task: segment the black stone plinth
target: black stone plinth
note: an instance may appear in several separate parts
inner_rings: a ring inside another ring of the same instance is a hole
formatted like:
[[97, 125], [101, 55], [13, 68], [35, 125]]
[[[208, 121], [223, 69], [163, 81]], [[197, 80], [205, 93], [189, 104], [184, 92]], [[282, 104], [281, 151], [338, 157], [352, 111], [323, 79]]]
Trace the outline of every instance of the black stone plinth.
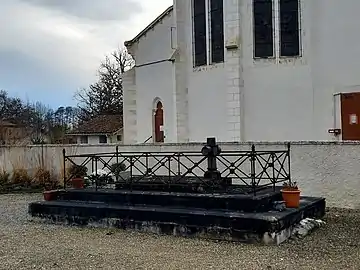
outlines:
[[[234, 189], [234, 186], [232, 186], [232, 178], [224, 177], [215, 180], [202, 177], [176, 176], [139, 176], [133, 175], [130, 182], [129, 180], [120, 181], [123, 179], [119, 179], [119, 182], [115, 184], [115, 189], [119, 190], [123, 189], [127, 189], [143, 191], [152, 191], [175, 192], [198, 193], [211, 193], [215, 192], [220, 193], [232, 193]], [[246, 190], [242, 191], [242, 193], [250, 192], [250, 188], [246, 186]]]
[[[275, 190], [271, 188], [264, 189], [258, 192], [256, 196], [251, 192], [247, 194], [227, 193], [194, 193], [153, 191], [125, 190], [106, 190], [84, 189], [74, 190], [58, 191], [57, 200], [68, 201], [99, 202], [118, 205], [154, 205], [168, 207], [175, 207], [224, 210], [230, 210], [248, 212], [263, 212], [271, 209], [273, 202], [282, 200], [280, 191], [281, 187], [276, 187]], [[246, 187], [237, 187], [242, 190]]]
[[70, 201], [61, 201], [63, 200], [35, 202], [29, 205], [29, 212], [31, 216], [43, 218], [68, 224], [86, 225], [101, 224], [118, 228], [127, 229], [136, 229], [144, 231], [185, 236], [192, 236], [235, 241], [254, 242], [264, 242], [266, 238], [282, 235], [303, 219], [308, 217], [315, 218], [321, 218], [325, 213], [325, 200], [321, 198], [302, 197], [300, 208], [294, 209], [287, 209], [281, 212], [275, 211], [258, 212], [254, 213], [216, 209], [209, 210], [205, 209], [168, 206], [146, 205], [119, 205], [102, 202]]

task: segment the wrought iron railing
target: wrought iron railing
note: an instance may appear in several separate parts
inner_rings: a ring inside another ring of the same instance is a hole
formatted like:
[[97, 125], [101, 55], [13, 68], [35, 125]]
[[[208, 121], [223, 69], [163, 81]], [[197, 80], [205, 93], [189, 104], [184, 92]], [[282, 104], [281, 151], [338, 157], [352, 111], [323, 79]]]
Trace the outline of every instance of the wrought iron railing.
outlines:
[[144, 144], [149, 142], [153, 137], [154, 136], [151, 136], [147, 138], [144, 142]]
[[[70, 181], [74, 176], [67, 173], [68, 165], [86, 166], [89, 172], [94, 174], [89, 178], [96, 179], [89, 184], [96, 189], [101, 188], [108, 184], [123, 188], [132, 189], [140, 185], [146, 185], [150, 187], [154, 185], [168, 187], [168, 191], [177, 186], [185, 186], [206, 192], [228, 192], [232, 191], [241, 192], [251, 192], [255, 194], [262, 189], [272, 187], [274, 190], [279, 183], [290, 181], [290, 143], [284, 150], [257, 150], [254, 144], [248, 151], [221, 151], [213, 140], [213, 146], [209, 143], [199, 152], [191, 151], [165, 152], [125, 152], [116, 147], [115, 152], [90, 154], [68, 155], [63, 149], [64, 169], [64, 188], [67, 188]], [[122, 171], [114, 171], [113, 162], [120, 166]], [[95, 181], [101, 177], [110, 180], [106, 183]], [[104, 171], [99, 174], [99, 170]]]

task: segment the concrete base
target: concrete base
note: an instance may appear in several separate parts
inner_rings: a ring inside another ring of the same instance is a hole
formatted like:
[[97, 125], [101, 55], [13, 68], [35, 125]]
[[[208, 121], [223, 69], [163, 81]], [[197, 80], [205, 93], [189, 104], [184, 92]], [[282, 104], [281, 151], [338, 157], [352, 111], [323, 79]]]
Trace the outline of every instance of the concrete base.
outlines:
[[319, 198], [302, 197], [299, 209], [286, 209], [282, 211], [271, 210], [264, 212], [244, 212], [223, 210], [171, 207], [148, 205], [112, 205], [108, 203], [98, 202], [61, 201], [34, 202], [29, 205], [29, 212], [31, 216], [62, 224], [83, 226], [110, 227], [162, 234], [169, 234], [179, 236], [193, 237], [253, 243], [280, 244], [293, 235], [293, 233], [302, 220], [309, 218], [321, 218], [325, 213], [325, 199]]

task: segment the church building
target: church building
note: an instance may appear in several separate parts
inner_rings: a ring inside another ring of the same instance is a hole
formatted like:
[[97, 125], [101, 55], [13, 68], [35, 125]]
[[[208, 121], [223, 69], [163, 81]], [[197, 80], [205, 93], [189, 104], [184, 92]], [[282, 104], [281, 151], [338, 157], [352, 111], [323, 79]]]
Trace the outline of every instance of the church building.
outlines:
[[360, 134], [360, 62], [360, 0], [354, 0], [210, 0], [174, 0], [173, 4], [132, 40], [125, 42], [126, 47], [135, 60], [136, 66], [125, 73], [123, 78], [124, 96], [124, 143], [151, 143], [202, 142], [208, 137], [216, 137], [219, 142], [266, 141], [360, 140]]

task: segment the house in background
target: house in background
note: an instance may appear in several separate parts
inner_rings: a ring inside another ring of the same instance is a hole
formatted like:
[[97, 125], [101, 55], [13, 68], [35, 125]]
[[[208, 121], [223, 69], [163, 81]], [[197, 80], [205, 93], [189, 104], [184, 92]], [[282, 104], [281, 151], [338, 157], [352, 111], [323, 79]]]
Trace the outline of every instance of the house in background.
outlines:
[[123, 144], [123, 122], [122, 115], [100, 115], [80, 125], [69, 133], [67, 135], [75, 138], [77, 144], [101, 144], [114, 143]]
[[31, 142], [30, 134], [24, 126], [19, 125], [6, 121], [0, 120], [0, 144], [3, 145], [23, 145], [30, 144]]
[[360, 22], [360, 0], [339, 1], [335, 0], [243, 0], [239, 1], [217, 0], [174, 0], [171, 6], [136, 37], [124, 44], [137, 64], [123, 75], [124, 97], [124, 131], [125, 143], [141, 143], [151, 136], [154, 142], [202, 142], [206, 137], [213, 136], [222, 142], [251, 141], [355, 140], [360, 140], [359, 102], [360, 78], [360, 35], [356, 35]]

